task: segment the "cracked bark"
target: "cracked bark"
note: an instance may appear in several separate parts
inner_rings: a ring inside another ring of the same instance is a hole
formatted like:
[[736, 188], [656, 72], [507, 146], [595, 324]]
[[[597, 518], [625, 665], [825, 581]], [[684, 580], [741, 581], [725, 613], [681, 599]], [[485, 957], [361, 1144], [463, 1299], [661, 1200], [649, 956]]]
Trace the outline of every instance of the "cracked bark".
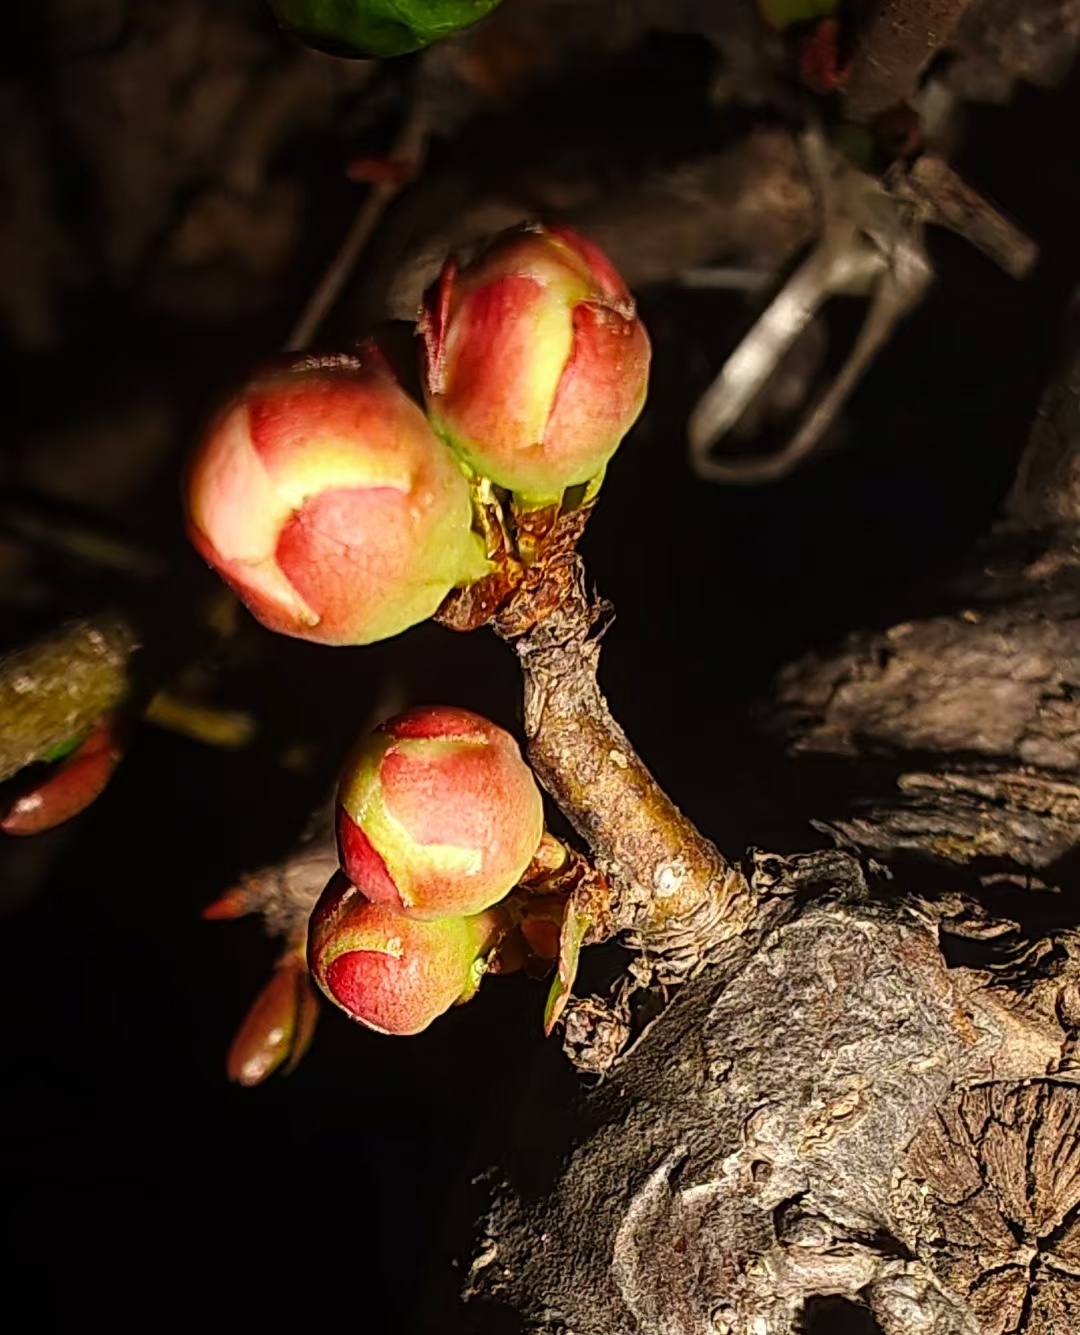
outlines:
[[[460, 1330], [561, 1335], [787, 1335], [801, 1329], [808, 1299], [831, 1294], [862, 1303], [885, 1335], [1041, 1335], [1068, 1329], [1080, 1310], [1080, 1094], [1074, 1086], [1080, 1006], [1080, 940], [1063, 897], [1040, 927], [1032, 917], [1032, 869], [1059, 867], [1080, 834], [1080, 715], [1073, 724], [1080, 646], [1075, 541], [1080, 512], [1080, 354], [1045, 398], [1007, 513], [969, 568], [933, 595], [934, 613], [883, 633], [856, 636], [835, 655], [796, 663], [780, 680], [780, 715], [794, 749], [845, 757], [856, 797], [889, 755], [899, 776], [894, 789], [846, 814], [827, 813], [855, 848], [786, 858], [756, 854], [720, 928], [709, 918], [682, 943], [707, 961], [616, 1058], [609, 1041], [600, 1085], [570, 1090], [546, 1071], [485, 1181], [458, 1320]], [[520, 643], [533, 763], [600, 857], [624, 876], [623, 924], [648, 951], [658, 872], [673, 856], [664, 838], [683, 838], [690, 889], [716, 883], [718, 863], [701, 837], [644, 800], [622, 824], [635, 787], [621, 764], [609, 793], [602, 748], [629, 755], [595, 685], [597, 646], [578, 622], [570, 635], [549, 628]], [[619, 1037], [630, 1032], [629, 1013], [592, 998], [585, 1005]], [[917, 892], [902, 853], [922, 856]], [[449, 1329], [443, 1305], [420, 1328]], [[636, 821], [653, 826], [656, 842], [633, 836]]]

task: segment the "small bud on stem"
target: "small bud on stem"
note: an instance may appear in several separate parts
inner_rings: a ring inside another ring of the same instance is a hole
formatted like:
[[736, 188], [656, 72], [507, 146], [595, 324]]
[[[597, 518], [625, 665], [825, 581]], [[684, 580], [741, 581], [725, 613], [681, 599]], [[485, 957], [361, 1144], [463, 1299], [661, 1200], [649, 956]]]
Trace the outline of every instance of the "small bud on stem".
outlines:
[[312, 974], [327, 997], [358, 1022], [383, 1034], [416, 1035], [454, 1004], [473, 997], [484, 970], [486, 957], [505, 928], [498, 909], [469, 917], [448, 917], [427, 921], [408, 917], [383, 904], [372, 903], [339, 873], [330, 881], [310, 921], [308, 959]]
[[449, 259], [436, 285], [427, 294], [419, 323], [424, 345], [424, 376], [429, 415], [437, 432], [460, 453], [476, 473], [513, 492], [527, 505], [557, 504], [567, 488], [598, 481], [615, 450], [640, 413], [646, 397], [650, 344], [624, 281], [599, 248], [569, 229], [534, 226], [503, 233], [476, 261], [461, 268]]
[[307, 1051], [314, 1033], [318, 1010], [317, 998], [312, 988], [303, 951], [297, 948], [289, 951], [279, 964], [271, 978], [255, 1000], [237, 1032], [228, 1054], [226, 1069], [230, 1080], [249, 1087], [259, 1084], [285, 1063], [283, 1074], [289, 1074]]
[[543, 832], [543, 807], [539, 790], [511, 735], [479, 716], [461, 709], [438, 706], [414, 709], [387, 722], [362, 741], [343, 772], [338, 797], [337, 830], [341, 862], [351, 881], [370, 899], [417, 919], [475, 914], [503, 899], [523, 875], [540, 845]]
[[11, 835], [34, 835], [51, 829], [82, 813], [103, 791], [123, 756], [114, 719], [110, 717], [99, 722], [77, 746], [56, 765], [53, 771], [34, 787], [17, 798], [0, 819], [0, 829]]

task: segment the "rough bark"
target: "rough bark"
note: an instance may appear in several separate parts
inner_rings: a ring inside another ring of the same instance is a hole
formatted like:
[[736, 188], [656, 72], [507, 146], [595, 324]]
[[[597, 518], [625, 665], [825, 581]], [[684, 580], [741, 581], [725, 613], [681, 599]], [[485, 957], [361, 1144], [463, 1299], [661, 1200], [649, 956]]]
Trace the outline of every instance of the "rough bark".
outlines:
[[1024, 1328], [1066, 1331], [1075, 1327], [1080, 1309], [1080, 1091], [1049, 1081], [1021, 1087], [997, 1084], [954, 1093], [922, 1127], [906, 1158], [895, 1209], [905, 1214], [921, 1248], [940, 1252], [948, 1285], [969, 1303], [982, 1329], [998, 1335]]
[[372, 77], [373, 65], [322, 58], [281, 37], [259, 0], [236, 0], [226, 6], [206, 0], [177, 5], [165, 0], [48, 0], [32, 8], [10, 38], [12, 51], [38, 44], [45, 71], [42, 79], [1, 77], [0, 92], [10, 130], [0, 150], [0, 181], [12, 204], [0, 225], [0, 323], [21, 346], [38, 347], [61, 342], [64, 298], [106, 282], [132, 292], [139, 307], [191, 319], [228, 319], [243, 311], [262, 311], [272, 302], [300, 242], [305, 201], [302, 185], [281, 163], [287, 148], [301, 144], [305, 134], [333, 126]]
[[[853, 843], [882, 855], [903, 851], [961, 864], [1008, 863], [1043, 871], [1070, 853], [1080, 834], [1080, 604], [1075, 537], [1080, 515], [1080, 467], [1077, 462], [1077, 408], [1080, 401], [1080, 356], [1074, 354], [1042, 404], [1002, 523], [966, 567], [931, 595], [916, 595], [934, 614], [911, 615], [883, 629], [855, 634], [835, 653], [807, 657], [787, 668], [779, 684], [780, 724], [794, 753], [841, 756], [850, 761], [851, 802], [838, 812], [821, 812]], [[884, 763], [889, 777], [883, 792], [880, 776]]]
[[498, 230], [538, 216], [557, 215], [578, 227], [605, 249], [633, 291], [672, 279], [719, 258], [767, 274], [777, 272], [813, 235], [816, 201], [794, 138], [789, 131], [762, 124], [721, 151], [653, 173], [625, 189], [610, 193], [595, 187], [587, 201], [568, 208], [560, 201], [557, 181], [548, 188], [552, 198], [488, 198], [453, 211], [439, 210], [440, 228], [411, 243], [386, 273], [373, 272], [367, 281], [374, 287], [386, 287], [385, 311], [395, 318], [413, 319], [425, 288], [435, 279], [448, 251], [474, 245]]
[[[947, 1156], [934, 1168], [923, 1142], [962, 1089], [987, 1083], [1006, 1102], [1027, 1076], [1070, 1078], [1072, 1030], [1053, 1014], [1076, 990], [1080, 944], [1071, 934], [1057, 939], [1053, 964], [1043, 956], [1010, 970], [950, 968], [941, 946], [954, 926], [937, 909], [869, 887], [855, 858], [828, 852], [789, 860], [761, 858], [753, 875], [762, 934], [686, 986], [594, 1093], [581, 1096], [563, 1140], [543, 1146], [551, 1178], [537, 1171], [535, 1141], [501, 1169], [468, 1282], [468, 1331], [519, 1329], [546, 1335], [695, 1335], [718, 1331], [764, 1335], [796, 1331], [805, 1301], [814, 1295], [862, 1296], [886, 1332], [1052, 1331], [1032, 1297], [1027, 1325], [987, 1326], [969, 1297], [984, 1273], [962, 1226], [962, 1210], [941, 1223], [934, 1196]], [[1018, 1135], [1001, 1170], [1026, 1179], [1029, 1145]], [[1058, 1144], [1050, 1127], [1040, 1156], [1073, 1154], [1068, 1116]], [[1029, 1285], [1049, 1284], [1049, 1259], [1023, 1272]], [[1072, 1218], [1064, 1199], [1053, 1208], [1052, 1233]], [[1001, 1265], [999, 1250], [986, 1255], [986, 1269]]]
[[947, 43], [964, 14], [971, 6], [971, 0], [881, 0], [876, 5], [863, 7], [871, 10], [858, 36], [852, 61], [853, 72], [845, 92], [846, 111], [854, 120], [867, 120], [907, 100], [916, 90], [919, 76], [938, 50]]
[[[1075, 360], [1045, 402], [1005, 520], [967, 573], [936, 594], [935, 612], [888, 634], [858, 636], [835, 658], [807, 660], [784, 675], [781, 693], [794, 742], [848, 757], [855, 793], [884, 748], [900, 760], [905, 779], [891, 799], [839, 824], [852, 841], [891, 854], [916, 847], [930, 862], [916, 895], [906, 874], [839, 850], [785, 859], [758, 854], [722, 944], [620, 1056], [608, 1041], [599, 1086], [556, 1111], [537, 1090], [488, 1183], [460, 1312], [461, 1330], [566, 1335], [786, 1335], [802, 1328], [808, 1299], [831, 1294], [864, 1304], [885, 1335], [1045, 1335], [1067, 1329], [1080, 1309], [1076, 1060], [1080, 1021], [1080, 941], [1066, 907], [1055, 931], [1030, 927], [1030, 872], [1073, 849], [1080, 810], [1072, 695], [1078, 657], [1072, 482], [1080, 424]], [[595, 645], [572, 643], [562, 688], [589, 724], [543, 735], [536, 719], [558, 720], [547, 692], [528, 705], [534, 757], [549, 789], [573, 811], [579, 802], [581, 733], [608, 726], [595, 678]], [[602, 799], [578, 829], [616, 863], [620, 804]], [[634, 1032], [623, 998], [585, 1003], [618, 1039]], [[993, 914], [964, 863], [993, 855]], [[694, 868], [698, 836], [687, 834], [687, 863]], [[631, 879], [649, 886], [647, 854]], [[527, 695], [537, 687], [525, 652]], [[656, 828], [678, 831], [664, 810]], [[445, 1310], [425, 1329], [447, 1328]], [[605, 792], [588, 771], [588, 792]]]
[[[636, 1012], [622, 987], [613, 1002], [587, 997], [567, 1012], [566, 1037], [578, 1063], [607, 1077], [564, 1107], [562, 1084], [540, 1088], [515, 1151], [501, 1161], [469, 1274], [463, 1328], [590, 1335], [642, 1332], [768, 1335], [796, 1329], [808, 1297], [832, 1294], [865, 1302], [886, 1334], [1063, 1330], [1077, 1310], [1075, 1047], [1080, 1016], [1076, 937], [1070, 930], [1039, 936], [956, 892], [918, 899], [899, 869], [894, 879], [845, 852], [758, 860], [744, 872], [724, 859], [660, 792], [608, 710], [597, 682], [596, 614], [579, 583], [574, 600], [520, 641], [532, 757], [541, 775], [613, 880], [618, 923], [641, 954], [634, 980], [689, 979], [651, 1025], [664, 987], [646, 991]], [[864, 636], [842, 654], [794, 669], [783, 685], [794, 744], [842, 755], [862, 796], [884, 752], [901, 776], [894, 793], [838, 823], [869, 852], [919, 851], [932, 861], [939, 889], [973, 885], [962, 863], [990, 856], [1018, 918], [1027, 916], [1023, 868], [1053, 866], [1074, 848], [1080, 809], [1072, 704], [1077, 660], [1074, 572], [1076, 373], [1048, 406], [1004, 527], [969, 571], [895, 635]], [[57, 2], [55, 15], [148, 13], [177, 74], [146, 84], [144, 43], [120, 44], [112, 22], [88, 37], [69, 21], [57, 75], [55, 135], [78, 161], [110, 160], [88, 209], [39, 229], [32, 200], [52, 194], [52, 165], [35, 147], [44, 126], [14, 137], [9, 176], [41, 160], [5, 251], [22, 276], [4, 315], [27, 346], [55, 339], [60, 288], [84, 282], [87, 265], [119, 284], [140, 283], [144, 308], [196, 316], [261, 307], [295, 242], [300, 197], [273, 165], [297, 130], [329, 121], [367, 74], [358, 68], [327, 81], [319, 60], [288, 53], [219, 6]], [[805, 240], [812, 202], [786, 134], [763, 130], [737, 151], [658, 175], [624, 200], [583, 209], [583, 219], [640, 283], [733, 252], [767, 267]], [[66, 742], [101, 705], [80, 675], [51, 669], [47, 659], [6, 666], [16, 719], [30, 696], [38, 722], [23, 761], [48, 753], [53, 726], [35, 708], [58, 709]], [[271, 926], [295, 926], [333, 859], [328, 847], [313, 847], [296, 863], [262, 873]], [[228, 25], [239, 68], [190, 68], [200, 29]], [[111, 112], [136, 105], [131, 127], [162, 126], [149, 157], [117, 151]], [[616, 13], [729, 13], [706, 0], [592, 6], [604, 24]], [[899, 73], [906, 91], [933, 48], [924, 40]], [[103, 661], [108, 681], [124, 683], [124, 647]], [[644, 232], [652, 241], [635, 271], [626, 255]], [[224, 155], [230, 168], [203, 189], [207, 165]], [[245, 74], [249, 62], [277, 71], [265, 86]], [[183, 152], [174, 152], [173, 114], [181, 113]]]

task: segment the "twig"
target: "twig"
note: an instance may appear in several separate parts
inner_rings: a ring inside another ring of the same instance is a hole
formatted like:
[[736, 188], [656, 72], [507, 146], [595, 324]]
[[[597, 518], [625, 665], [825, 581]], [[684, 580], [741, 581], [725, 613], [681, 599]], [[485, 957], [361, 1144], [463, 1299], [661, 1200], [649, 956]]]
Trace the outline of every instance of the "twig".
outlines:
[[971, 187], [939, 157], [926, 153], [903, 172], [890, 174], [895, 189], [902, 191], [921, 206], [928, 221], [949, 228], [978, 248], [1014, 279], [1022, 279], [1028, 277], [1038, 258], [1038, 246]]
[[0, 742], [0, 780], [6, 780], [30, 763], [49, 757], [50, 752], [79, 736], [124, 699], [129, 692], [129, 660], [138, 640], [130, 622], [115, 614], [74, 624], [0, 660], [0, 718], [4, 723]]
[[[372, 185], [342, 244], [311, 295], [285, 345], [286, 351], [304, 351], [310, 346], [319, 329], [337, 302], [383, 214], [411, 177], [407, 175], [384, 180]], [[390, 152], [393, 161], [408, 164], [414, 171], [422, 160], [427, 136], [426, 115], [417, 103], [410, 110]]]
[[[5, 726], [0, 744], [0, 782], [83, 733], [104, 713], [120, 704], [129, 694], [128, 660], [139, 641], [127, 620], [109, 615], [61, 631], [0, 660], [0, 718]], [[312, 294], [286, 344], [286, 350], [297, 351], [307, 348], [335, 303], [381, 217], [409, 177], [393, 177], [373, 185], [341, 247]], [[155, 575], [160, 571], [139, 565], [125, 548], [100, 542], [91, 550], [85, 534], [65, 532], [60, 539], [37, 529], [23, 535], [52, 541], [106, 565], [130, 568], [139, 575]], [[414, 167], [421, 161], [426, 135], [426, 120], [418, 104], [413, 104], [391, 149], [391, 158]], [[176, 720], [159, 694], [153, 705], [162, 723]], [[29, 521], [9, 509], [3, 517], [26, 528]], [[210, 729], [219, 731], [223, 716], [217, 715]], [[230, 744], [239, 744], [233, 727]]]
[[750, 892], [743, 876], [670, 800], [644, 765], [610, 711], [596, 679], [600, 647], [596, 629], [605, 609], [586, 594], [582, 561], [575, 555], [558, 570], [563, 594], [553, 606], [543, 590], [526, 588], [520, 595], [544, 610], [536, 625], [513, 643], [524, 675], [525, 721], [529, 760], [540, 779], [579, 834], [589, 844], [597, 865], [615, 890], [614, 925], [666, 965], [660, 972], [673, 981], [691, 975], [708, 960], [710, 948], [740, 933], [751, 910]]
[[149, 580], [162, 573], [165, 563], [161, 556], [107, 530], [99, 523], [86, 522], [50, 512], [36, 503], [36, 498], [26, 498], [0, 506], [0, 527], [28, 545], [138, 580]]

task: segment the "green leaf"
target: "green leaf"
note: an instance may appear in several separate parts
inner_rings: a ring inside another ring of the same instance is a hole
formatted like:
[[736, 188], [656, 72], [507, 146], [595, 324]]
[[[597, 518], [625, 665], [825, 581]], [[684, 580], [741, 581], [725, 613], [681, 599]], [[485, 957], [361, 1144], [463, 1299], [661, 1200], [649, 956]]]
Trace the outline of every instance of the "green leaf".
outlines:
[[395, 56], [418, 50], [470, 26], [493, 10], [501, 0], [268, 0], [280, 24], [307, 44], [335, 55], [362, 58]]
[[567, 903], [560, 934], [559, 951], [556, 974], [550, 988], [544, 1011], [544, 1034], [549, 1037], [570, 997], [578, 968], [582, 945], [591, 923], [591, 917], [577, 908], [572, 898]]
[[42, 763], [56, 763], [71, 755], [83, 742], [89, 734], [89, 730], [85, 730], [43, 752], [39, 759]]

